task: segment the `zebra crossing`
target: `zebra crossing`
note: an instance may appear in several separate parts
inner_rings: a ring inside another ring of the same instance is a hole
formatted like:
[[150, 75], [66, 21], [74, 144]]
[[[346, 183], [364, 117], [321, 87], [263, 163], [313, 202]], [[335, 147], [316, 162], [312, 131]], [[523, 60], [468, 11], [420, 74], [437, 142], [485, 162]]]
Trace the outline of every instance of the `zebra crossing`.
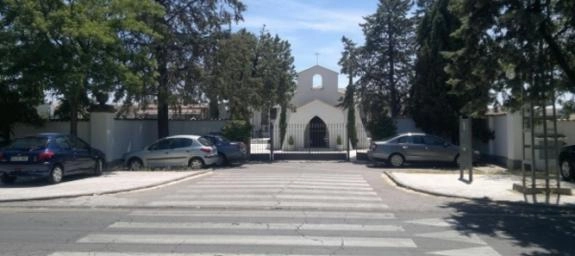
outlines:
[[[101, 231], [88, 234], [76, 240], [75, 244], [80, 250], [54, 252], [48, 256], [124, 256], [128, 255], [143, 256], [155, 255], [162, 256], [205, 256], [209, 255], [228, 256], [290, 255], [299, 256], [342, 255], [419, 255], [423, 254], [452, 256], [465, 255], [480, 255], [495, 256], [500, 255], [477, 236], [465, 236], [449, 229], [449, 223], [436, 219], [427, 219], [404, 221], [398, 220], [396, 215], [360, 174], [349, 174], [335, 175], [324, 172], [318, 173], [293, 174], [279, 173], [218, 173], [187, 186], [177, 192], [147, 203], [146, 208], [132, 211], [124, 218], [116, 221]], [[418, 244], [417, 240], [437, 238], [445, 241], [445, 248], [425, 248]], [[406, 229], [411, 225], [427, 225], [434, 231], [423, 234], [410, 234]]]

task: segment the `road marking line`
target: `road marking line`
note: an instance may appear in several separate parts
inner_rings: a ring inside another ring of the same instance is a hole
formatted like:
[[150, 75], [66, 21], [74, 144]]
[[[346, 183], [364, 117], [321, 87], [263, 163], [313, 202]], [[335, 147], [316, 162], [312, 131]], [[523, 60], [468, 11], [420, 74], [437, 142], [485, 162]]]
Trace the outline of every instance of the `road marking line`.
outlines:
[[474, 234], [468, 234], [470, 235], [463, 234], [457, 231], [444, 231], [442, 232], [435, 232], [431, 233], [419, 234], [415, 235], [416, 237], [420, 237], [436, 239], [451, 241], [460, 242], [470, 243], [483, 245], [487, 245], [488, 244], [484, 241], [478, 236]]
[[500, 256], [500, 254], [490, 247], [475, 247], [473, 248], [459, 249], [442, 251], [432, 252], [427, 253], [430, 254], [448, 256], [466, 256], [471, 255], [492, 256]]
[[338, 195], [338, 194], [345, 195], [377, 195], [376, 191], [363, 191], [343, 190], [345, 191], [337, 190], [325, 190], [303, 189], [295, 189], [271, 188], [230, 188], [223, 190], [220, 188], [215, 189], [205, 188], [198, 188], [190, 187], [185, 190], [185, 193], [178, 193], [184, 195], [190, 194], [190, 195], [211, 193], [224, 194], [254, 193], [263, 194], [277, 193], [288, 194], [305, 194]]
[[283, 187], [284, 186], [317, 186], [321, 187], [325, 186], [332, 187], [356, 187], [361, 188], [372, 187], [366, 183], [334, 183], [332, 182], [328, 183], [306, 182], [287, 182], [201, 182], [195, 183], [195, 185], [208, 186], [257, 186], [262, 185]]
[[334, 224], [282, 223], [251, 223], [243, 222], [239, 223], [235, 222], [231, 223], [190, 222], [116, 222], [109, 226], [109, 228], [144, 229], [225, 229], [256, 230], [288, 230], [311, 231], [350, 231], [383, 232], [401, 232], [405, 231], [401, 226], [395, 225], [365, 225], [343, 224]]
[[306, 255], [284, 254], [248, 254], [226, 253], [215, 252], [207, 253], [156, 253], [134, 252], [125, 253], [123, 252], [118, 253], [116, 252], [91, 252], [55, 252], [47, 256], [330, 256], [328, 255], [321, 255], [317, 254], [311, 255]]
[[386, 209], [390, 207], [382, 203], [361, 203], [335, 202], [300, 202], [296, 201], [292, 202], [288, 201], [199, 201], [196, 200], [192, 201], [158, 201], [147, 204], [149, 206], [178, 206], [201, 207], [268, 207], [273, 208], [277, 207], [279, 208], [283, 207], [292, 208], [329, 208], [362, 209], [366, 208], [371, 209]]
[[388, 238], [366, 237], [337, 237], [315, 236], [258, 236], [236, 235], [184, 235], [162, 234], [90, 234], [85, 237], [78, 240], [77, 243], [96, 243], [119, 244], [181, 244], [204, 245], [239, 245], [262, 246], [307, 246], [330, 247], [339, 247], [343, 245], [347, 248], [354, 247], [387, 248], [416, 248], [417, 246], [412, 239], [404, 238]]
[[164, 198], [171, 199], [192, 199], [201, 200], [226, 199], [264, 199], [271, 200], [275, 199], [286, 200], [310, 200], [333, 201], [351, 201], [374, 202], [378, 202], [383, 200], [376, 196], [360, 196], [338, 195], [327, 196], [315, 195], [287, 195], [283, 194], [271, 195], [265, 195], [259, 194], [254, 194], [250, 195], [242, 194], [215, 194], [175, 195], [171, 195]]
[[394, 213], [368, 212], [346, 212], [324, 211], [242, 211], [177, 211], [155, 210], [138, 210], [129, 214], [132, 216], [148, 216], [171, 217], [185, 216], [186, 217], [222, 217], [245, 218], [302, 218], [341, 219], [358, 219], [381, 220], [388, 220], [396, 218]]
[[426, 219], [420, 219], [416, 220], [406, 221], [404, 222], [407, 223], [414, 224], [431, 226], [440, 227], [450, 227], [451, 225], [450, 223], [442, 219], [434, 218], [430, 218]]
[[195, 184], [189, 187], [200, 188], [217, 189], [222, 190], [238, 188], [242, 189], [251, 188], [256, 188], [279, 189], [302, 189], [325, 190], [341, 190], [364, 191], [373, 191], [372, 187], [360, 187], [338, 186], [318, 186], [296, 185], [290, 185], [292, 184], [284, 185], [269, 185], [265, 184], [259, 185], [249, 185], [244, 186], [232, 185], [228, 186], [214, 185], [207, 185]]

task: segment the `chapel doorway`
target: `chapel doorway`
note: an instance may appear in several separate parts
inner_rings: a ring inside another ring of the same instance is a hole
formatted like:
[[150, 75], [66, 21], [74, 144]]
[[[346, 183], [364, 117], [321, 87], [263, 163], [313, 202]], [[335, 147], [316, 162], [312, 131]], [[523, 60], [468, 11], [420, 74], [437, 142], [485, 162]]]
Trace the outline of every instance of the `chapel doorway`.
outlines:
[[328, 130], [326, 125], [324, 121], [319, 117], [315, 116], [315, 117], [311, 119], [307, 126], [306, 131], [306, 137], [305, 135], [306, 142], [305, 144], [310, 148], [328, 148], [329, 146], [328, 140], [329, 136]]

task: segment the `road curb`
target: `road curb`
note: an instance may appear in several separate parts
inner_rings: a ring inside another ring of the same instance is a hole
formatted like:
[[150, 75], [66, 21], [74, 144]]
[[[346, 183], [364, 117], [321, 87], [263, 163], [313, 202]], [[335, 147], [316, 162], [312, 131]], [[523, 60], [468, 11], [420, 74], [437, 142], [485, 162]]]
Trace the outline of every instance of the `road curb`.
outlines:
[[73, 198], [87, 196], [95, 196], [122, 193], [154, 188], [172, 183], [174, 183], [190, 178], [202, 175], [209, 174], [213, 173], [213, 171], [199, 171], [180, 177], [164, 181], [151, 184], [134, 187], [130, 188], [110, 190], [108, 191], [88, 193], [82, 193], [66, 195], [61, 195], [40, 197], [36, 197], [17, 199], [0, 199], [0, 203], [19, 202], [38, 201]]
[[405, 184], [400, 181], [392, 173], [387, 171], [382, 171], [396, 186], [404, 188], [410, 190], [434, 196], [452, 198], [458, 199], [473, 200], [480, 200], [489, 201], [495, 203], [500, 203], [513, 204], [526, 207], [551, 207], [559, 209], [575, 209], [575, 205], [571, 205], [569, 204], [565, 205], [545, 204], [534, 204], [526, 202], [506, 200], [497, 200], [486, 196], [480, 197], [471, 197], [438, 192], [419, 188]]
[[407, 189], [422, 193], [429, 194], [429, 195], [445, 197], [452, 198], [465, 199], [470, 200], [485, 199], [494, 200], [487, 197], [470, 197], [451, 194], [432, 191], [419, 188], [411, 186], [401, 182], [391, 173], [387, 171], [383, 171], [384, 174], [397, 186]]

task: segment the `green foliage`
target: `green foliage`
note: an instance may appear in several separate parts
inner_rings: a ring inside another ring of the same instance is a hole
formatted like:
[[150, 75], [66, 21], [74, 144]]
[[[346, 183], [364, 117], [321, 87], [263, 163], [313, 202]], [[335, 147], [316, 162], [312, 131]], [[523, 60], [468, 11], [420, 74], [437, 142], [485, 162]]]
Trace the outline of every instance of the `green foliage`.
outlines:
[[441, 52], [457, 50], [461, 47], [460, 41], [454, 39], [449, 36], [461, 23], [448, 9], [449, 0], [437, 0], [428, 7], [417, 28], [417, 42], [419, 46], [415, 66], [415, 79], [410, 91], [410, 97], [408, 101], [408, 111], [418, 127], [426, 132], [444, 137], [452, 137], [458, 134], [459, 124], [459, 112], [463, 104], [460, 98], [451, 93], [451, 87], [447, 83], [449, 78], [444, 70], [448, 62]]
[[24, 0], [5, 0], [0, 7], [0, 33], [4, 46], [11, 51], [6, 56], [9, 60], [2, 70], [6, 72], [6, 77], [11, 78], [10, 84], [24, 84], [50, 90], [65, 98], [69, 105], [71, 123], [70, 132], [76, 135], [77, 127], [77, 114], [82, 98], [91, 93], [101, 101], [106, 99], [105, 95], [113, 91], [120, 97], [124, 88], [144, 83], [145, 76], [140, 76], [140, 70], [136, 65], [150, 66], [154, 64], [146, 61], [137, 61], [150, 54], [140, 52], [134, 44], [156, 35], [144, 22], [144, 18], [152, 18], [162, 13], [161, 7], [151, 0], [120, 0], [100, 1], [88, 0], [68, 1], [54, 0], [46, 1]]
[[461, 25], [452, 35], [463, 43], [462, 48], [446, 53], [451, 62], [446, 69], [451, 78], [449, 82], [453, 87], [453, 92], [465, 102], [462, 112], [474, 116], [481, 115], [487, 103], [494, 102], [497, 98], [490, 95], [490, 91], [503, 94], [504, 104], [515, 109], [530, 101], [540, 104], [554, 97], [555, 90], [575, 91], [575, 44], [573, 39], [575, 35], [575, 25], [573, 13], [575, 9], [575, 1], [565, 0], [541, 1], [504, 0], [502, 1], [450, 1], [450, 10], [461, 19]]
[[249, 139], [251, 135], [252, 126], [247, 122], [243, 120], [232, 120], [228, 122], [227, 122], [222, 129], [222, 132], [223, 136], [233, 141], [241, 141], [245, 142], [250, 140]]
[[340, 135], [337, 135], [336, 142], [337, 145], [342, 145], [342, 139]]
[[[39, 117], [35, 106], [42, 102], [39, 96], [42, 96], [41, 92], [37, 92], [38, 88], [29, 87], [24, 85], [19, 86], [11, 85], [7, 85], [6, 80], [2, 80], [2, 75], [0, 75], [0, 109], [3, 111], [0, 111], [0, 140], [6, 141], [10, 141], [14, 126], [17, 123], [24, 123], [31, 124], [35, 126], [39, 126], [43, 124], [43, 120]], [[0, 59], [0, 64], [3, 62]]]
[[365, 23], [361, 24], [365, 38], [365, 45], [362, 49], [360, 89], [360, 96], [364, 110], [370, 115], [375, 115], [380, 109], [374, 106], [385, 104], [392, 117], [396, 117], [402, 114], [409, 87], [412, 81], [413, 73], [414, 40], [413, 25], [413, 19], [409, 18], [408, 14], [411, 7], [411, 0], [380, 0], [376, 13], [365, 17]]
[[344, 51], [342, 52], [342, 56], [339, 63], [342, 67], [342, 73], [348, 74], [349, 82], [346, 88], [345, 95], [338, 106], [347, 109], [347, 120], [346, 127], [348, 136], [348, 140], [350, 140], [353, 147], [356, 147], [358, 139], [357, 137], [355, 109], [356, 105], [355, 100], [355, 86], [353, 82], [353, 77], [359, 70], [359, 50], [351, 40], [343, 36], [342, 41], [344, 45]]
[[232, 118], [248, 120], [253, 110], [267, 110], [278, 104], [286, 107], [295, 90], [295, 71], [289, 43], [276, 36], [272, 36], [263, 29], [259, 37], [243, 29], [218, 42], [217, 50], [214, 54], [213, 64], [208, 85], [206, 89], [212, 100], [219, 100], [228, 104]]
[[388, 116], [387, 111], [382, 111], [382, 113], [375, 118], [369, 121], [367, 125], [367, 129], [368, 129], [371, 135], [371, 140], [379, 140], [390, 137], [396, 135], [397, 128], [392, 118]]
[[[233, 22], [242, 20], [241, 13], [245, 10], [245, 6], [240, 0], [213, 0], [209, 1], [203, 0], [199, 1], [193, 0], [163, 0], [165, 1], [154, 1], [161, 4], [165, 11], [164, 17], [148, 19], [149, 23], [161, 36], [152, 40], [150, 47], [153, 49], [152, 57], [158, 66], [157, 70], [158, 75], [153, 83], [148, 84], [147, 89], [140, 93], [141, 97], [146, 97], [150, 91], [155, 93], [158, 106], [158, 137], [164, 137], [169, 135], [168, 118], [169, 106], [178, 104], [199, 102], [204, 95], [201, 89], [206, 80], [204, 66], [216, 64], [209, 60], [218, 41], [227, 35], [224, 30]], [[208, 94], [212, 98], [216, 97]]]
[[293, 146], [295, 144], [293, 136], [290, 135], [288, 138], [288, 145]]

